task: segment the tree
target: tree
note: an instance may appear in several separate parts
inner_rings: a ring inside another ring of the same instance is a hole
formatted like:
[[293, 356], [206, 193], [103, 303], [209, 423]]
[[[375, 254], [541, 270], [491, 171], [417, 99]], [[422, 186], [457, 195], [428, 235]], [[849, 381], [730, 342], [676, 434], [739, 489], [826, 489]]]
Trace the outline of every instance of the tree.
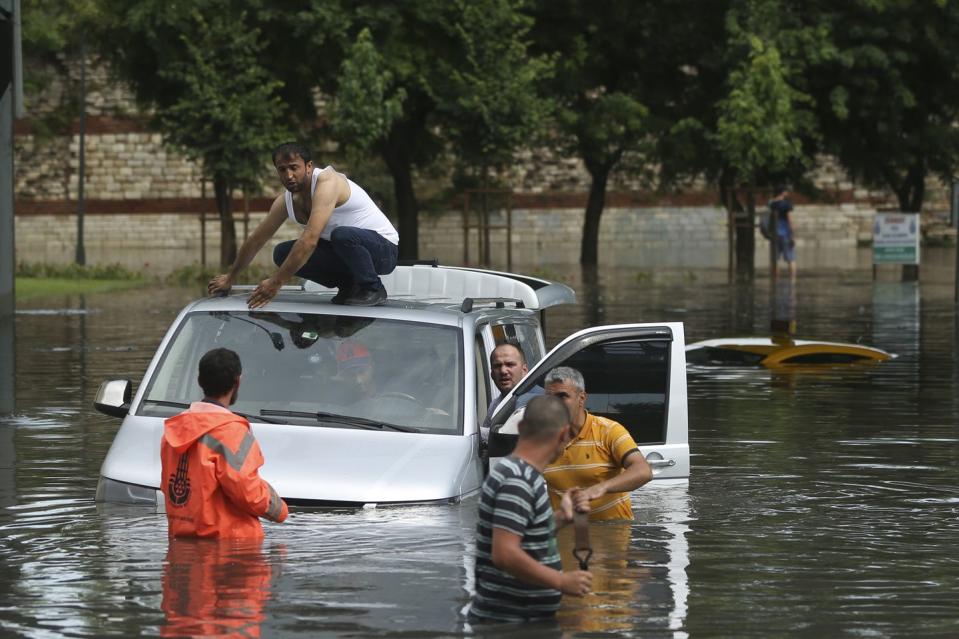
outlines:
[[927, 175], [934, 174], [948, 180], [955, 176], [959, 155], [959, 86], [954, 80], [959, 70], [959, 4], [943, 1], [917, 3], [894, 0], [861, 0], [843, 3], [805, 3], [805, 23], [823, 25], [837, 54], [819, 61], [806, 76], [809, 92], [816, 99], [816, 111], [826, 150], [836, 156], [852, 177], [871, 187], [891, 189], [902, 211], [921, 211]]
[[454, 154], [466, 170], [477, 174], [481, 184], [486, 184], [490, 172], [507, 168], [514, 159], [517, 151], [540, 139], [549, 126], [552, 113], [552, 103], [542, 95], [543, 84], [553, 74], [553, 61], [546, 56], [531, 56], [528, 51], [528, 37], [533, 18], [520, 12], [525, 3], [512, 0], [487, 0], [483, 2], [456, 0], [457, 13], [444, 27], [463, 51], [456, 59], [438, 59], [438, 74], [447, 81], [433, 91], [438, 94], [438, 109], [442, 117], [444, 136], [449, 140]]
[[741, 42], [745, 49], [744, 59], [729, 73], [728, 93], [719, 103], [719, 113], [714, 138], [722, 157], [733, 173], [733, 181], [745, 185], [747, 197], [747, 223], [738, 229], [736, 240], [737, 263], [741, 269], [752, 272], [754, 249], [755, 192], [758, 176], [783, 171], [792, 161], [804, 158], [802, 137], [811, 127], [810, 114], [801, 108], [810, 99], [789, 84], [789, 68], [784, 63], [768, 29], [779, 9], [774, 2], [760, 0], [744, 2], [745, 15], [732, 10], [728, 21], [731, 43], [734, 48]]
[[[180, 35], [185, 55], [160, 71], [160, 76], [171, 85], [175, 98], [158, 108], [157, 118], [169, 143], [182, 150], [187, 157], [200, 162], [205, 176], [212, 180], [221, 227], [221, 265], [228, 266], [235, 260], [237, 248], [232, 209], [233, 190], [238, 187], [253, 188], [263, 172], [264, 158], [279, 138], [288, 137], [278, 119], [283, 109], [276, 91], [280, 85], [258, 63], [258, 30], [246, 27], [244, 13], [212, 12], [208, 20], [198, 11], [193, 11], [191, 33]], [[208, 51], [217, 51], [217, 55], [210, 56]]]
[[599, 231], [609, 177], [628, 153], [648, 153], [654, 130], [649, 119], [648, 101], [669, 88], [649, 82], [658, 73], [649, 64], [653, 59], [651, 40], [658, 39], [657, 29], [670, 30], [655, 2], [643, 3], [620, 0], [588, 5], [573, 0], [543, 1], [536, 4], [535, 51], [557, 56], [557, 71], [548, 90], [558, 103], [558, 124], [554, 146], [560, 153], [574, 153], [582, 159], [591, 179], [584, 219], [580, 263], [597, 264]]
[[[95, 0], [69, 0], [65, 2], [46, 0], [22, 3], [22, 46], [25, 70], [24, 85], [35, 151], [40, 154], [45, 147], [68, 148], [73, 134], [73, 127], [80, 109], [78, 79], [73, 72], [80, 55], [85, 33], [98, 21], [98, 8]], [[60, 182], [63, 198], [70, 199], [71, 162], [64, 160]]]
[[318, 77], [318, 86], [335, 99], [331, 113], [332, 129], [342, 146], [379, 155], [392, 175], [399, 222], [400, 258], [415, 258], [418, 253], [418, 213], [415, 174], [435, 166], [454, 148], [459, 157], [494, 165], [506, 163], [518, 144], [525, 140], [540, 117], [543, 103], [532, 97], [527, 82], [544, 68], [544, 62], [527, 57], [522, 39], [529, 24], [521, 15], [522, 2], [515, 0], [486, 0], [468, 1], [423, 0], [407, 3], [360, 2], [350, 8], [351, 28], [355, 35], [344, 53], [339, 74], [332, 78]]
[[236, 239], [232, 211], [232, 193], [237, 187], [254, 188], [262, 174], [269, 150], [288, 134], [282, 122], [286, 111], [277, 93], [282, 84], [267, 71], [261, 59], [265, 47], [258, 28], [251, 15], [232, 0], [203, 0], [185, 12], [162, 2], [147, 1], [134, 5], [106, 3], [112, 12], [101, 43], [110, 42], [114, 67], [134, 88], [140, 101], [156, 109], [154, 120], [167, 142], [200, 163], [205, 176], [212, 180], [221, 227], [221, 265], [230, 265], [236, 256]]

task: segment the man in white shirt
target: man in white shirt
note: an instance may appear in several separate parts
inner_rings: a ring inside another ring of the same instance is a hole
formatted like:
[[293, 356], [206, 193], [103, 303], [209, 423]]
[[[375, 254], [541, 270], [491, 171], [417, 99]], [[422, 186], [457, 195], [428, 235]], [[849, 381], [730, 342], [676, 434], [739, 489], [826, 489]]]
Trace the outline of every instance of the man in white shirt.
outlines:
[[332, 303], [362, 306], [372, 306], [385, 302], [387, 295], [379, 276], [393, 271], [397, 260], [399, 236], [392, 224], [362, 188], [328, 165], [325, 169], [314, 168], [310, 151], [300, 143], [283, 143], [273, 151], [273, 159], [279, 179], [286, 190], [276, 198], [267, 215], [243, 244], [228, 272], [214, 277], [207, 286], [210, 295], [223, 295], [228, 293], [240, 273], [287, 219], [304, 227], [299, 239], [280, 243], [274, 249], [273, 259], [279, 269], [270, 277], [263, 280], [249, 296], [249, 308], [262, 307], [274, 297], [285, 282], [295, 275], [338, 290]]

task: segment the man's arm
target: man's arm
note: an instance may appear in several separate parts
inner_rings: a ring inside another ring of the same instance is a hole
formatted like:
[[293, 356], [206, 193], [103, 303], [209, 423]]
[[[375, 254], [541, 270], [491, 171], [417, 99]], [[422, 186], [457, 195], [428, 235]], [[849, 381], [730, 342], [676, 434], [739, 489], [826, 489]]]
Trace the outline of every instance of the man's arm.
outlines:
[[246, 431], [242, 442], [235, 453], [224, 444], [220, 444], [225, 450], [221, 453], [222, 457], [217, 463], [217, 478], [225, 494], [238, 508], [256, 517], [263, 517], [275, 522], [282, 522], [288, 517], [288, 506], [271, 485], [259, 476], [258, 471], [264, 460], [258, 444], [250, 431]]
[[589, 502], [591, 498], [585, 491], [579, 488], [572, 488], [564, 493], [561, 498], [559, 508], [554, 514], [554, 522], [557, 530], [573, 522], [574, 512], [583, 513], [590, 513], [590, 507]]
[[790, 202], [788, 209], [786, 213], [787, 223], [788, 231], [789, 229], [790, 246], [795, 246], [795, 232], [792, 220], [793, 205]]
[[494, 527], [492, 533], [492, 560], [495, 566], [527, 584], [558, 590], [565, 594], [581, 597], [589, 593], [592, 576], [588, 571], [577, 571], [565, 572], [556, 570], [540, 563], [521, 548], [521, 536], [501, 528]]
[[208, 294], [213, 295], [224, 295], [228, 294], [239, 273], [246, 268], [266, 242], [274, 235], [286, 219], [284, 196], [280, 195], [271, 206], [267, 215], [245, 241], [240, 248], [234, 262], [226, 273], [215, 276], [208, 284]]
[[275, 296], [285, 282], [292, 277], [306, 262], [312, 254], [339, 198], [340, 187], [345, 185], [344, 179], [334, 170], [320, 172], [316, 189], [312, 195], [312, 209], [307, 225], [300, 237], [296, 241], [284, 262], [272, 276], [262, 281], [250, 296], [248, 303], [250, 308], [257, 308], [265, 305]]
[[588, 488], [584, 489], [590, 499], [595, 499], [608, 493], [625, 492], [630, 492], [649, 482], [653, 477], [651, 468], [637, 447], [623, 458], [622, 464], [624, 469], [619, 475]]

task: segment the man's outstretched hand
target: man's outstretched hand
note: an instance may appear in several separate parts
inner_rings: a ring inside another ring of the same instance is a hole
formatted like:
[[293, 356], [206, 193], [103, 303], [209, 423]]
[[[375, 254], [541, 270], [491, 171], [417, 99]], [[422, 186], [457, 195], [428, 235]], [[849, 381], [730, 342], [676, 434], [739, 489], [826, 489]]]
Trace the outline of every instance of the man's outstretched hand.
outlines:
[[272, 278], [268, 278], [263, 280], [251, 294], [248, 300], [248, 307], [252, 309], [258, 308], [264, 306], [277, 295], [282, 285], [282, 282], [277, 281]]
[[208, 284], [208, 294], [212, 296], [223, 296], [228, 295], [232, 287], [232, 281], [228, 274], [221, 274], [212, 278]]

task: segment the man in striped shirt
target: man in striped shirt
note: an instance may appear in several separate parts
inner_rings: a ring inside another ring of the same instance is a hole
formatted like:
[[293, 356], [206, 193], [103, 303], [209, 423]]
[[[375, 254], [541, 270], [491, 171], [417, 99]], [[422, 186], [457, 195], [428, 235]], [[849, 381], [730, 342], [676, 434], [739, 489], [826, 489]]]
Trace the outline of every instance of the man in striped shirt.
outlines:
[[550, 498], [555, 507], [568, 490], [580, 487], [590, 500], [590, 520], [634, 520], [629, 493], [652, 480], [652, 471], [634, 440], [625, 427], [615, 421], [588, 413], [585, 408], [587, 395], [582, 374], [571, 367], [558, 367], [547, 373], [545, 380], [546, 394], [561, 399], [571, 415], [570, 440], [561, 455], [545, 469], [543, 473], [549, 488]]
[[542, 471], [565, 447], [569, 430], [569, 414], [562, 402], [555, 398], [540, 396], [531, 400], [519, 425], [519, 439], [513, 453], [501, 461], [487, 476], [481, 491], [477, 529], [477, 552], [475, 574], [476, 591], [467, 617], [471, 623], [494, 622], [522, 622], [552, 617], [559, 606], [562, 594], [583, 596], [589, 592], [593, 575], [586, 571], [563, 572], [555, 537], [556, 528], [572, 522], [574, 509], [588, 513], [588, 504], [575, 489], [567, 492], [559, 503], [555, 515], [550, 503]]

